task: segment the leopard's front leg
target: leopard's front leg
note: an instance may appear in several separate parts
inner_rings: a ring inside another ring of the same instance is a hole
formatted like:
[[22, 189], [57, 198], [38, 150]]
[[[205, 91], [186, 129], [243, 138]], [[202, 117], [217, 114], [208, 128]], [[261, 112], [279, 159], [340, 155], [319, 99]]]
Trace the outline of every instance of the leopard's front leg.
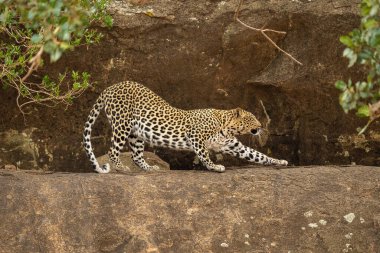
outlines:
[[223, 146], [220, 147], [219, 151], [228, 154], [244, 159], [248, 160], [248, 161], [266, 165], [281, 165], [285, 166], [289, 163], [285, 160], [281, 160], [270, 157], [249, 147], [245, 146], [235, 138], [232, 139], [229, 139], [225, 141]]
[[189, 138], [193, 150], [196, 154], [202, 164], [209, 170], [215, 171], [218, 172], [224, 172], [226, 168], [222, 165], [214, 164], [210, 158], [209, 153], [204, 142], [202, 142], [197, 136], [193, 136]]

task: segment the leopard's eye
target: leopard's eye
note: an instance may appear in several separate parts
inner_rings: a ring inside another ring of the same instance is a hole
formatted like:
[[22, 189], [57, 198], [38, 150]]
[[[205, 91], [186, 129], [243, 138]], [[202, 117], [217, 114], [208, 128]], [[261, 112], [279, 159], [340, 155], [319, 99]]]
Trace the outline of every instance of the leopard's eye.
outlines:
[[258, 133], [258, 129], [252, 129], [251, 132], [254, 136], [255, 135]]

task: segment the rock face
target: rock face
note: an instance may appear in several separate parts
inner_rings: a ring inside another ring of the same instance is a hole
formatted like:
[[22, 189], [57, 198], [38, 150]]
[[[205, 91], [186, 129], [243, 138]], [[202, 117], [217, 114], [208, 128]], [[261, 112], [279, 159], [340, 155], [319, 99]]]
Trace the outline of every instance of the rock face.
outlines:
[[358, 252], [375, 253], [380, 251], [379, 223], [380, 207], [380, 169], [373, 167], [302, 167], [277, 170], [269, 167], [256, 167], [240, 169], [230, 169], [221, 174], [204, 171], [176, 171], [98, 175], [94, 173], [54, 173], [46, 174], [34, 171], [26, 172], [0, 170], [0, 252], [60, 252], [90, 253], [95, 252], [291, 252], [297, 253], [312, 252]]
[[0, 147], [1, 151], [0, 156], [0, 164], [8, 165], [13, 163], [14, 166], [33, 169], [37, 169], [40, 161], [38, 159], [41, 157], [38, 148], [38, 144], [34, 142], [32, 136], [35, 129], [29, 129], [26, 129], [22, 132], [12, 129], [0, 133]]
[[[262, 151], [276, 157], [289, 160], [293, 164], [345, 164], [356, 163], [372, 165], [379, 165], [379, 136], [375, 131], [380, 125], [373, 125], [365, 137], [356, 138], [356, 128], [365, 124], [352, 115], [345, 115], [338, 103], [338, 92], [334, 87], [334, 82], [339, 79], [356, 79], [363, 75], [356, 69], [347, 70], [347, 61], [342, 58], [343, 45], [339, 42], [339, 36], [350, 31], [359, 24], [357, 1], [324, 0], [316, 1], [244, 1], [239, 18], [250, 25], [285, 31], [287, 35], [269, 34], [277, 44], [302, 62], [303, 66], [296, 64], [277, 50], [258, 33], [245, 28], [233, 20], [237, 1], [200, 0], [170, 1], [130, 0], [126, 1], [114, 1], [111, 7], [115, 20], [113, 29], [100, 28], [105, 36], [100, 45], [74, 50], [57, 63], [46, 68], [42, 72], [54, 74], [71, 67], [92, 73], [92, 80], [96, 83], [95, 88], [76, 100], [75, 104], [67, 109], [57, 108], [34, 107], [32, 115], [26, 115], [25, 121], [15, 105], [15, 95], [11, 92], [0, 92], [0, 132], [6, 132], [13, 128], [21, 133], [27, 128], [34, 127], [33, 141], [44, 156], [36, 160], [43, 160], [38, 166], [46, 165], [52, 170], [90, 171], [89, 164], [81, 146], [83, 126], [92, 105], [103, 88], [120, 81], [131, 80], [142, 82], [173, 105], [185, 109], [212, 107], [226, 109], [241, 107], [255, 113], [261, 121], [266, 121], [260, 103], [261, 99], [271, 119], [269, 143]], [[102, 115], [93, 132], [95, 150], [97, 154], [105, 154], [109, 146], [110, 132], [106, 119]], [[183, 168], [192, 163], [193, 156], [188, 154], [159, 151], [160, 155], [174, 167]], [[2, 160], [11, 160], [15, 163], [13, 151], [5, 150]]]

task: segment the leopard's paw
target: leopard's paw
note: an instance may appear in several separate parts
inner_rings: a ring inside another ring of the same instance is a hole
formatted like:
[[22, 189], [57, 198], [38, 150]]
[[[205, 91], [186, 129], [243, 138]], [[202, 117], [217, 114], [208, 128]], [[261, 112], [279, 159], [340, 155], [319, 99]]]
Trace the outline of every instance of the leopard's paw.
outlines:
[[279, 160], [278, 163], [278, 165], [285, 166], [289, 165], [288, 164], [288, 161], [284, 160]]
[[209, 168], [210, 170], [218, 172], [224, 172], [225, 170], [225, 166], [221, 165], [214, 165], [213, 167]]
[[160, 170], [159, 166], [155, 165], [151, 166], [150, 166], [148, 170], [151, 171], [156, 171]]
[[95, 169], [95, 171], [101, 174], [105, 174], [110, 172], [110, 165], [111, 164], [107, 163], [102, 166], [101, 167], [97, 165]]

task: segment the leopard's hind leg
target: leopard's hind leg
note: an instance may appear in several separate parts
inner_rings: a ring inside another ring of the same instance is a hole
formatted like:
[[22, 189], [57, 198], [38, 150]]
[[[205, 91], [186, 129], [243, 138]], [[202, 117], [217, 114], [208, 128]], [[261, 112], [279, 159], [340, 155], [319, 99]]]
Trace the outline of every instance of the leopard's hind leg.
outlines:
[[[109, 120], [112, 128], [111, 145], [111, 146], [108, 153], [110, 161], [115, 165], [116, 169], [116, 170], [123, 171], [130, 171], [130, 168], [122, 164], [121, 160], [120, 159], [120, 153], [124, 146], [126, 142], [130, 129], [125, 123], [127, 121], [120, 119], [113, 119], [110, 117], [108, 117]], [[107, 115], [109, 115], [108, 112]]]
[[132, 151], [132, 158], [136, 165], [142, 169], [146, 171], [157, 170], [160, 168], [157, 165], [151, 166], [147, 164], [143, 157], [144, 147], [144, 140], [140, 138], [133, 134], [129, 134], [128, 139], [129, 145]]

